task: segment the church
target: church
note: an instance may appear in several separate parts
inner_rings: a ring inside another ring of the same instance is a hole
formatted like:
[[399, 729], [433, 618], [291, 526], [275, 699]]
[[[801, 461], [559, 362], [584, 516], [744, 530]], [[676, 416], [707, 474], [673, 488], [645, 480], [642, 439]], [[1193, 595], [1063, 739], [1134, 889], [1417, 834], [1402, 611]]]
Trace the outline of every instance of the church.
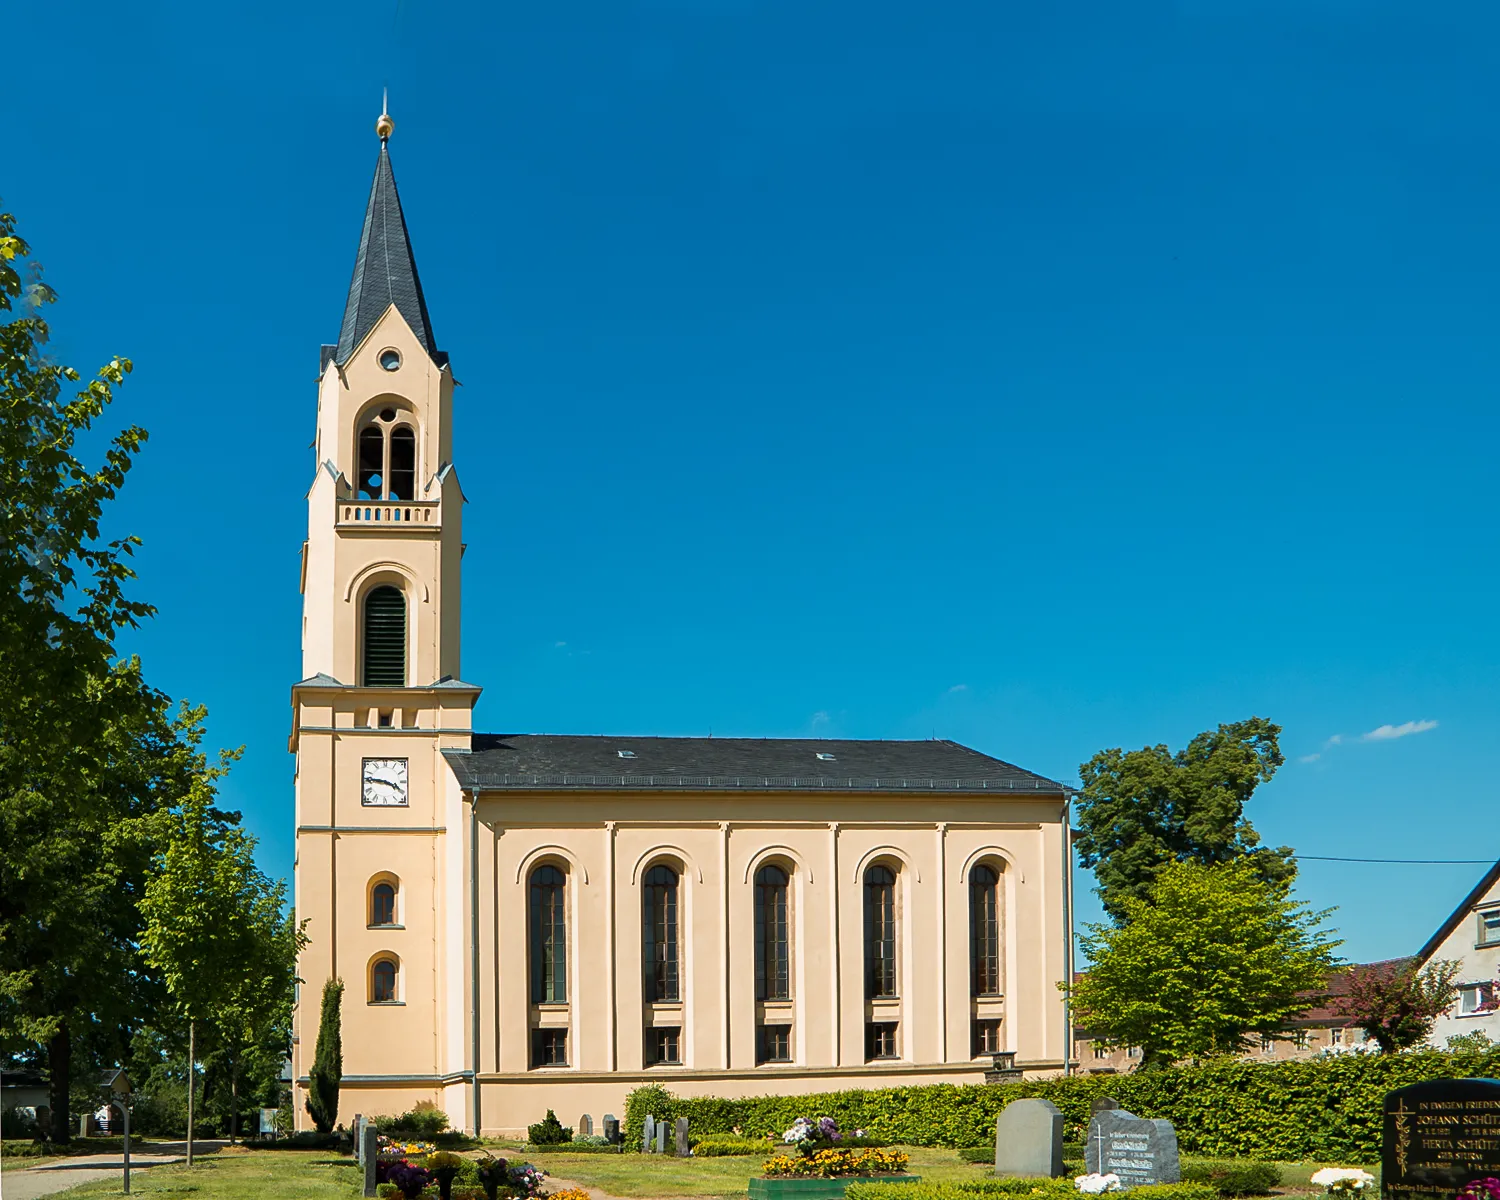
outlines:
[[435, 337], [389, 155], [390, 117], [381, 114], [378, 156], [337, 344], [322, 346], [307, 534], [301, 557], [303, 678], [291, 688], [296, 823], [295, 906], [311, 940], [301, 958], [292, 1057], [297, 1128], [311, 1127], [305, 1104], [325, 980], [343, 979], [341, 1122], [434, 1101], [460, 1130], [515, 1135], [552, 1108], [565, 1120], [623, 1112], [626, 1093], [650, 1081], [682, 1095], [746, 1096], [941, 1082], [981, 1084], [996, 1052], [1009, 1051], [1029, 1077], [1064, 1071], [1071, 1038], [1061, 982], [1071, 976], [1069, 794], [1064, 785], [949, 741], [567, 736], [476, 732], [472, 716], [482, 688], [464, 681], [461, 664], [462, 470], [466, 438], [480, 445], [494, 430], [453, 428], [453, 369]]

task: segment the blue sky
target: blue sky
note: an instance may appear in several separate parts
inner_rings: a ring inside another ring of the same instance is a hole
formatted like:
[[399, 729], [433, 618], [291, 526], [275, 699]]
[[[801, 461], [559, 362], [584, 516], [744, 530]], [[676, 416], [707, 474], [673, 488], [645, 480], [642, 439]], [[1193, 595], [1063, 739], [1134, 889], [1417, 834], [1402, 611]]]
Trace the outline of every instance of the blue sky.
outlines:
[[[319, 343], [335, 341], [374, 158], [381, 86], [391, 87], [392, 151], [437, 336], [459, 378], [457, 461], [467, 495], [464, 676], [486, 687], [478, 721], [490, 730], [952, 738], [1065, 780], [1099, 747], [1168, 742], [1252, 713], [1282, 722], [1288, 763], [1249, 812], [1267, 840], [1312, 855], [1460, 859], [1497, 856], [1492, 756], [1497, 719], [1495, 475], [1500, 162], [1495, 109], [1500, 10], [1479, 3], [1418, 6], [1338, 0], [1003, 3], [696, 3], [113, 5], [65, 2], [11, 11], [0, 193], [63, 299], [52, 311], [58, 356], [87, 370], [117, 352], [138, 363], [114, 415], [153, 434], [112, 521], [144, 538], [140, 589], [161, 615], [131, 641], [161, 688], [209, 705], [215, 742], [248, 747], [227, 787], [277, 874], [291, 870], [290, 684], [299, 674], [297, 555], [304, 532]], [[1336, 914], [1356, 960], [1412, 952], [1463, 895], [1481, 868], [1306, 863], [1300, 894]]]

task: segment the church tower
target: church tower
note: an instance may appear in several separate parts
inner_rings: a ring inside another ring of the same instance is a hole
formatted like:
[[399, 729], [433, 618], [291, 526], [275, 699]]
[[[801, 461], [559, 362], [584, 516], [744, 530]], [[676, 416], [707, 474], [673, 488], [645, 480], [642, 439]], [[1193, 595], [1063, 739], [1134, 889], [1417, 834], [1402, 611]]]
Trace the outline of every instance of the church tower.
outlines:
[[447, 355], [437, 348], [389, 156], [390, 118], [383, 112], [377, 127], [380, 145], [338, 341], [322, 348], [312, 483], [301, 566], [303, 678], [293, 689], [291, 749], [296, 756], [296, 907], [311, 940], [302, 958], [293, 1055], [299, 1128], [307, 1126], [305, 1082], [316, 1044], [321, 990], [329, 978], [343, 979], [344, 1089], [358, 1112], [358, 1087], [410, 1087], [423, 1098], [452, 1076], [462, 1051], [450, 1006], [463, 1004], [461, 800], [441, 752], [469, 749], [476, 689], [460, 681], [460, 582], [462, 494], [453, 462], [452, 414], [454, 382]]

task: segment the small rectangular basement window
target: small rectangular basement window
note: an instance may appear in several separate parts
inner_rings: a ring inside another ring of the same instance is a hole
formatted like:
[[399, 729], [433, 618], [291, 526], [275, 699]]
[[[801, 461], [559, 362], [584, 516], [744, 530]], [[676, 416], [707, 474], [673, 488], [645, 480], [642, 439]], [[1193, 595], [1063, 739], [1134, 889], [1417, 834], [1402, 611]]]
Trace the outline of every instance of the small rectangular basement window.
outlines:
[[532, 1031], [532, 1063], [533, 1067], [548, 1066], [567, 1066], [567, 1028], [537, 1028]]
[[681, 1061], [680, 1054], [680, 1026], [658, 1026], [647, 1029], [647, 1063], [651, 1065], [679, 1065]]
[[791, 1026], [787, 1024], [760, 1025], [756, 1031], [756, 1064], [792, 1062], [791, 1041]]
[[897, 1058], [897, 1022], [870, 1022], [866, 1028], [866, 1055], [869, 1060]]
[[1001, 1050], [1000, 1039], [1000, 1019], [977, 1019], [973, 1023], [971, 1056], [991, 1055]]

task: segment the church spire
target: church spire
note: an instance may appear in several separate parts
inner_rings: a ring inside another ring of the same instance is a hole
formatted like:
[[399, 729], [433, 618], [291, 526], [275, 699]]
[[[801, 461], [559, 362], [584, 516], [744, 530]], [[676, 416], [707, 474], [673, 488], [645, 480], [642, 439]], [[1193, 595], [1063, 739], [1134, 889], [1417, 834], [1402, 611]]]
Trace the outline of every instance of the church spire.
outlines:
[[439, 358], [386, 145], [395, 124], [384, 109], [376, 126], [381, 146], [365, 215], [357, 257], [334, 358], [342, 366], [392, 303], [433, 358]]

